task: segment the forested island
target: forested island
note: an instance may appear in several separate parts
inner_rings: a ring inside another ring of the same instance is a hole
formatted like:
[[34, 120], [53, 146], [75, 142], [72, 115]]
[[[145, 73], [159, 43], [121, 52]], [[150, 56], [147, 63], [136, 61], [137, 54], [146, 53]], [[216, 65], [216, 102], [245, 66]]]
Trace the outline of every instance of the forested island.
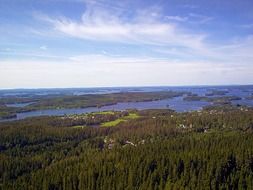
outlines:
[[235, 107], [228, 105], [226, 106], [210, 107], [200, 111], [177, 113], [171, 110], [130, 110], [116, 112], [112, 111], [65, 116], [37, 117], [11, 122], [0, 123], [0, 188], [5, 190], [12, 189], [64, 189], [68, 190], [75, 189], [141, 189], [145, 190], [178, 189], [253, 189], [253, 109], [245, 107]]
[[207, 96], [223, 96], [225, 95], [230, 91], [226, 90], [212, 90], [212, 91], [205, 94]]
[[[42, 96], [34, 95], [26, 97], [21, 96], [15, 97], [8, 97], [0, 98], [0, 118], [15, 118], [17, 113], [33, 111], [38, 110], [53, 109], [76, 108], [99, 107], [108, 105], [112, 105], [121, 102], [138, 102], [153, 101], [172, 98], [182, 96], [186, 92], [162, 91], [156, 92], [128, 92], [105, 94], [97, 94], [79, 95], [81, 96], [67, 94], [51, 95]], [[7, 104], [25, 103], [29, 103], [30, 102], [32, 103], [24, 107], [8, 107]]]
[[215, 104], [231, 104], [231, 101], [240, 100], [243, 98], [236, 96], [225, 96], [211, 97], [214, 95], [202, 96], [201, 96], [193, 94], [194, 95], [191, 95], [184, 97], [184, 100], [187, 101], [204, 101], [211, 102]]

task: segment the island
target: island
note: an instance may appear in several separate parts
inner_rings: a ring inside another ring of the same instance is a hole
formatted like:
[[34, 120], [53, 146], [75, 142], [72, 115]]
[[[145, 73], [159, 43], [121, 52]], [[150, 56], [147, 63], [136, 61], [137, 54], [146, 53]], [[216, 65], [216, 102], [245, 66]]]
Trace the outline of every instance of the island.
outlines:
[[232, 101], [240, 100], [243, 98], [236, 96], [227, 96], [211, 97], [204, 96], [192, 95], [194, 96], [190, 95], [183, 98], [184, 101], [202, 101], [211, 102], [215, 104], [231, 104]]
[[[98, 94], [76, 95], [70, 95], [66, 94], [56, 95], [48, 95], [39, 97], [35, 95], [34, 97], [9, 97], [0, 99], [1, 104], [0, 107], [0, 118], [6, 118], [14, 116], [18, 113], [33, 111], [37, 110], [56, 109], [84, 108], [93, 107], [97, 107], [99, 108], [105, 106], [112, 105], [123, 102], [141, 102], [154, 101], [172, 98], [182, 96], [187, 92], [165, 91], [158, 91], [156, 92], [126, 92], [106, 94]], [[16, 103], [24, 103], [26, 102], [34, 102], [24, 107], [9, 107], [5, 104]]]

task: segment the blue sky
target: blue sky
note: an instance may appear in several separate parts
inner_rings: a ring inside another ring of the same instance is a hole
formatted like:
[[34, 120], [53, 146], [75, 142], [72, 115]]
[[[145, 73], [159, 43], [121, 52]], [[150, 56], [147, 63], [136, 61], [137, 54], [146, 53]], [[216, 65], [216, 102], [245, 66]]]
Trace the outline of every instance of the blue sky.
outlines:
[[170, 85], [212, 85], [235, 84], [253, 84], [253, 0], [214, 0], [210, 1], [204, 0], [125, 0], [119, 1], [107, 0], [0, 0], [0, 88], [33, 88], [56, 87], [137, 86]]

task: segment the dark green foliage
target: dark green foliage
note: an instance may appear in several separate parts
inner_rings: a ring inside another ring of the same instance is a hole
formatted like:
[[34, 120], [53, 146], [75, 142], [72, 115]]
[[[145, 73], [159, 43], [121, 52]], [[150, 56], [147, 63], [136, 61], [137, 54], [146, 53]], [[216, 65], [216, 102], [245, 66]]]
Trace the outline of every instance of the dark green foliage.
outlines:
[[[215, 104], [219, 104], [217, 105], [222, 104], [220, 105], [227, 104], [231, 104], [231, 102], [237, 100], [241, 100], [241, 97], [233, 96], [224, 96], [212, 97], [213, 95], [212, 95], [207, 94], [207, 96], [199, 96], [194, 94], [183, 98], [186, 101], [202, 101], [213, 102]], [[215, 95], [217, 94], [213, 94]]]
[[138, 189], [146, 190], [179, 189], [253, 189], [253, 114], [252, 110], [244, 111], [236, 110], [226, 111], [208, 111], [178, 114], [170, 111], [158, 110], [140, 111], [141, 118], [130, 120], [112, 128], [96, 128], [88, 127], [81, 129], [74, 129], [58, 123], [56, 118], [45, 117], [23, 121], [0, 124], [0, 189], [42, 189], [95, 189], [127, 189], [131, 190]]

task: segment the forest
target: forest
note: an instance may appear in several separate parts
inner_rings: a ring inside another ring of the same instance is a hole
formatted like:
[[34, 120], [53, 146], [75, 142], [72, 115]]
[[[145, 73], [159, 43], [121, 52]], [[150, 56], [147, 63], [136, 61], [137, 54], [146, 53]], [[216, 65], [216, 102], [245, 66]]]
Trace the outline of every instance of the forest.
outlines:
[[[148, 190], [155, 189], [159, 190], [166, 189], [253, 189], [253, 110], [248, 108], [230, 107], [226, 109], [219, 107], [213, 107], [205, 110], [185, 113], [177, 113], [171, 110], [129, 110], [122, 112], [106, 112], [67, 116], [49, 116], [29, 118], [18, 121], [0, 123], [0, 189], [6, 190], [11, 189], [39, 189], [43, 190], [100, 189], [139, 189]], [[109, 122], [115, 125], [104, 125]], [[114, 122], [120, 119], [121, 122]]]

